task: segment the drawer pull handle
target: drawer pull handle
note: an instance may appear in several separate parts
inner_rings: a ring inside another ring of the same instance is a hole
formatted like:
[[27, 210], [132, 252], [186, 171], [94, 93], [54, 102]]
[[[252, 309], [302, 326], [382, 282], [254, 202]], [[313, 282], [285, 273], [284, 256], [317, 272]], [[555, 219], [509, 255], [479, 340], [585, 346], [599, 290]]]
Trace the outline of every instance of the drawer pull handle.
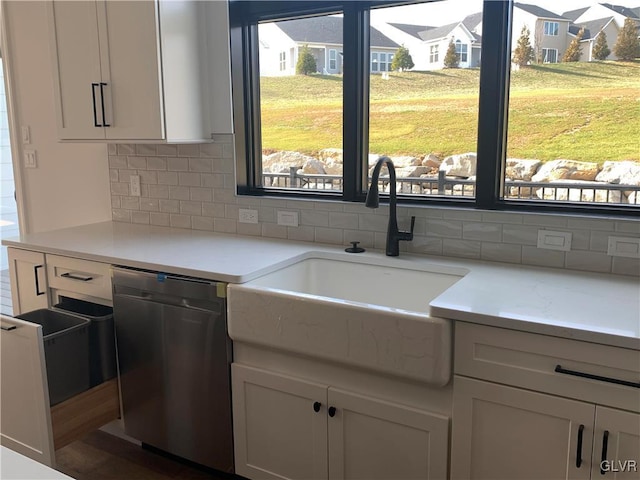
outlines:
[[34, 266], [34, 272], [35, 282], [36, 296], [38, 296], [42, 295], [46, 293], [46, 291], [40, 291], [39, 284], [39, 280], [38, 269], [42, 268], [44, 266], [42, 265], [38, 265]]
[[602, 449], [600, 468], [600, 474], [604, 476], [606, 472], [603, 468], [604, 465], [607, 459], [608, 442], [609, 432], [608, 430], [605, 430], [603, 434]]
[[98, 123], [97, 115], [96, 98], [96, 92], [95, 88], [99, 86], [99, 84], [97, 83], [91, 83], [92, 94], [93, 106], [93, 110], [94, 126], [97, 127], [102, 127], [102, 125]]
[[60, 275], [62, 277], [74, 280], [82, 281], [86, 282], [94, 279], [92, 278], [94, 277], [81, 275], [70, 273], [72, 272], [67, 272]]
[[104, 93], [104, 87], [108, 84], [101, 81], [99, 85], [100, 89], [101, 100], [102, 116], [102, 122], [103, 122], [102, 126], [105, 127], [110, 127], [111, 125], [107, 123], [106, 122], [105, 108]]
[[601, 381], [611, 383], [627, 386], [635, 388], [640, 388], [640, 383], [617, 379], [583, 372], [565, 369], [561, 367], [562, 366], [557, 364], [554, 371], [558, 373], [569, 375]]
[[576, 467], [580, 469], [582, 462], [582, 450], [583, 438], [584, 426], [582, 423], [579, 427], [578, 432], [577, 444], [576, 459]]
[[332, 406], [328, 408], [328, 413], [330, 417], [334, 417], [336, 413], [336, 408]]
[[316, 401], [315, 403], [314, 401], [313, 408], [314, 412], [319, 412], [321, 407], [321, 403]]
[[0, 327], [1, 330], [5, 331], [9, 331], [14, 330], [17, 328], [15, 325], [7, 324], [1, 324]]

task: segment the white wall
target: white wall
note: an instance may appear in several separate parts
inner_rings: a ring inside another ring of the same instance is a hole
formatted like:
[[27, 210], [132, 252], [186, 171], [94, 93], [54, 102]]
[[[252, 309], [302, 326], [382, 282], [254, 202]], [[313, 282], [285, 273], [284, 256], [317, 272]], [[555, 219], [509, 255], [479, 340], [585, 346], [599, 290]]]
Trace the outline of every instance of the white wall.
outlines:
[[64, 144], [57, 141], [46, 1], [37, 1], [3, 0], [3, 27], [6, 31], [6, 43], [3, 47], [3, 55], [11, 90], [14, 124], [18, 126], [29, 125], [31, 133], [31, 145], [19, 145], [16, 153], [20, 159], [24, 149], [37, 150], [37, 169], [24, 169], [18, 161], [22, 180], [22, 193], [24, 217], [23, 233], [43, 231], [83, 224], [109, 220], [111, 215], [107, 149], [106, 144]]

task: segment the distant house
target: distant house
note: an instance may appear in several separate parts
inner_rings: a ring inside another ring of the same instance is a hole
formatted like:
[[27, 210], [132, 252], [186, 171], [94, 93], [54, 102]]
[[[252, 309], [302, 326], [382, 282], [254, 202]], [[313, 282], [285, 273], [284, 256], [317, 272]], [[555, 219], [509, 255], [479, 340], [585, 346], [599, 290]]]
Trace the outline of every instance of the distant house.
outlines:
[[[578, 24], [571, 24], [569, 27], [569, 35], [574, 38], [582, 28], [585, 31], [581, 42], [582, 52], [580, 57], [580, 61], [590, 61], [595, 60], [593, 56], [593, 47], [595, 46], [596, 40], [600, 32], [604, 32], [606, 36], [608, 45], [611, 50], [617, 39], [619, 28], [616, 23], [614, 17], [609, 17], [580, 23]], [[606, 59], [616, 59], [612, 52]]]
[[[294, 75], [300, 50], [306, 45], [315, 59], [318, 73], [329, 74], [341, 74], [343, 70], [343, 21], [341, 17], [324, 16], [265, 23], [260, 24], [258, 32], [259, 40], [260, 76], [279, 76]], [[371, 26], [370, 33], [370, 67], [372, 73], [386, 72], [391, 70], [391, 64], [394, 55], [400, 45], [389, 38]]]
[[434, 70], [444, 68], [444, 59], [450, 42], [454, 43], [459, 62], [459, 68], [471, 68], [480, 67], [481, 36], [469, 30], [462, 21], [422, 31], [418, 34], [423, 41], [425, 49], [428, 51], [428, 61], [426, 70]]
[[569, 33], [570, 20], [562, 16], [535, 5], [515, 3], [513, 14], [513, 27], [512, 50], [514, 50], [523, 27], [527, 27], [530, 33], [530, 40], [537, 61], [541, 63], [556, 63], [560, 61], [566, 49], [570, 42]]
[[376, 22], [374, 25], [376, 29], [398, 44], [402, 45], [408, 49], [414, 63], [414, 70], [423, 71], [429, 69], [428, 60], [428, 50], [423, 39], [419, 36], [420, 32], [426, 31], [435, 28], [431, 26], [416, 25], [399, 23]]
[[[579, 24], [600, 19], [613, 17], [618, 27], [621, 29], [627, 17], [636, 20], [640, 20], [640, 8], [631, 8], [605, 3], [596, 3], [582, 10], [577, 17], [574, 13], [578, 11], [566, 12], [562, 15], [569, 19], [575, 24]], [[568, 18], [567, 14], [571, 16], [576, 18]]]

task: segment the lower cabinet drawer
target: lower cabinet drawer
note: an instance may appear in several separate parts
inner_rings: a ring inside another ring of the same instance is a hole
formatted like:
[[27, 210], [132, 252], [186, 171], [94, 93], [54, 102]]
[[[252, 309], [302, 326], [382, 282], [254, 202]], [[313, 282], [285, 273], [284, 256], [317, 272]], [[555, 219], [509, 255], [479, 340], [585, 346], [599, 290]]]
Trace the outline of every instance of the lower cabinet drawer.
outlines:
[[54, 255], [46, 255], [48, 282], [50, 288], [74, 292], [98, 298], [112, 300], [112, 293], [110, 273], [110, 264], [102, 263], [67, 257]]
[[454, 370], [456, 374], [558, 395], [637, 412], [640, 408], [640, 351], [499, 328], [461, 322], [457, 322], [455, 334], [455, 353]]

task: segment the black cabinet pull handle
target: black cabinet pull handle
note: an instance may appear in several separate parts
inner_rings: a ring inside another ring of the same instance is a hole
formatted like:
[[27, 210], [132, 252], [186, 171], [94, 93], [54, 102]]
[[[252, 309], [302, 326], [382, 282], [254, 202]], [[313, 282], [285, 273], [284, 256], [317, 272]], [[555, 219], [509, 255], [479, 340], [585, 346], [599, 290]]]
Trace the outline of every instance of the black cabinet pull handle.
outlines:
[[43, 267], [43, 265], [38, 265], [34, 266], [34, 272], [35, 282], [36, 296], [38, 296], [42, 295], [46, 293], [46, 291], [40, 291], [39, 284], [38, 269]]
[[105, 110], [104, 93], [104, 88], [107, 84], [108, 83], [100, 82], [99, 86], [100, 86], [101, 101], [102, 115], [103, 127], [110, 127], [111, 125], [106, 122]]
[[321, 407], [321, 403], [316, 401], [315, 403], [314, 401], [313, 408], [314, 412], [319, 412]]
[[611, 383], [627, 386], [635, 388], [640, 388], [640, 383], [617, 379], [578, 371], [565, 369], [560, 365], [556, 365], [554, 372], [569, 375], [601, 381]]
[[603, 434], [602, 451], [601, 455], [600, 472], [601, 475], [605, 475], [606, 471], [603, 468], [604, 464], [607, 459], [608, 442], [609, 432], [608, 430], [605, 430]]
[[102, 125], [98, 123], [97, 115], [96, 96], [96, 92], [95, 88], [99, 86], [99, 84], [97, 83], [91, 83], [92, 96], [93, 102], [93, 108], [94, 126], [97, 127], [101, 127]]
[[93, 277], [89, 276], [80, 275], [69, 272], [67, 272], [60, 275], [62, 277], [74, 280], [83, 281], [85, 282], [93, 280]]
[[332, 406], [328, 408], [328, 413], [330, 417], [334, 417], [336, 413], [336, 408]]
[[582, 462], [582, 450], [583, 438], [584, 426], [582, 423], [579, 427], [578, 432], [577, 444], [576, 459], [576, 467], [580, 469]]

